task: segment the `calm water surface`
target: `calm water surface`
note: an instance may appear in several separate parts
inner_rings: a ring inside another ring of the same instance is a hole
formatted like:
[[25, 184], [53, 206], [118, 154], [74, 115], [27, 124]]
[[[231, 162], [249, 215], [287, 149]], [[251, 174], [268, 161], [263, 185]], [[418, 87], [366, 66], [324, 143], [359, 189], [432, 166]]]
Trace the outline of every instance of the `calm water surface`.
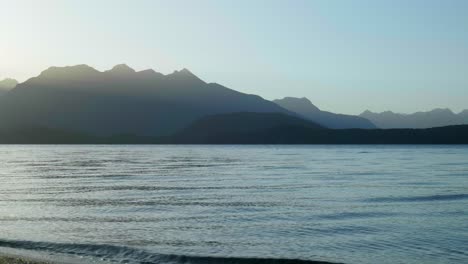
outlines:
[[83, 262], [152, 263], [204, 263], [208, 261], [223, 262], [223, 258], [230, 257], [241, 263], [257, 258], [296, 259], [351, 263], [468, 263], [468, 146], [189, 146], [0, 146], [0, 247], [0, 251], [10, 249], [34, 251], [43, 254], [58, 254], [83, 258]]

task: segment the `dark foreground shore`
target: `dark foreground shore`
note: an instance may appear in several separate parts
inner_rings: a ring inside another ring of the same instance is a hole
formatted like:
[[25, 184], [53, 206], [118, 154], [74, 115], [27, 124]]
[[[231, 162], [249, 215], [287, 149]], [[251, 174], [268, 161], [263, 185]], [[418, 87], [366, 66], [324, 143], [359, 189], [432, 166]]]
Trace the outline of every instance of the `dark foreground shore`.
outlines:
[[131, 134], [116, 134], [112, 136], [99, 136], [64, 130], [32, 126], [9, 128], [8, 129], [0, 127], [0, 144], [177, 144], [279, 144], [407, 144], [411, 145], [420, 144], [468, 144], [468, 125], [461, 125], [421, 129], [330, 129], [311, 127], [307, 121], [302, 120], [303, 124], [291, 124], [288, 116], [265, 116], [264, 114], [240, 113], [241, 114], [220, 116], [203, 119], [175, 134], [168, 136], [139, 136]]
[[[245, 263], [260, 264], [340, 264], [338, 263], [334, 263], [318, 261], [297, 260], [291, 259], [250, 259], [222, 258], [200, 257], [179, 257], [177, 262], [184, 263], [216, 264], [220, 263], [231, 264], [241, 264]], [[15, 255], [0, 255], [0, 264], [63, 264], [68, 263], [72, 264], [77, 262], [57, 262], [45, 261], [37, 259]], [[168, 261], [168, 263], [175, 263], [172, 261]]]
[[1, 256], [0, 257], [0, 264], [53, 264], [49, 262], [43, 262], [30, 259], [21, 257], [20, 257]]

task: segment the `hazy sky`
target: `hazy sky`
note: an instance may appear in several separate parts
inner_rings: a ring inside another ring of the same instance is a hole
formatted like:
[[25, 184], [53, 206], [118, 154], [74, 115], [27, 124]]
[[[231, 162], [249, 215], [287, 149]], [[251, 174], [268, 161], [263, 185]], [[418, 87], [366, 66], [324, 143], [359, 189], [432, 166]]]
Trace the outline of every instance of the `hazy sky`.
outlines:
[[211, 1], [195, 0], [191, 1], [85, 0], [68, 1], [64, 0], [0, 0], [0, 79], [12, 77], [22, 81], [38, 74], [49, 66], [87, 64], [101, 70], [106, 70], [119, 63], [126, 63], [138, 70], [149, 68], [165, 73], [186, 67], [206, 81], [219, 83], [242, 92], [258, 94], [269, 100], [287, 96], [307, 97], [319, 107], [331, 111], [356, 114], [368, 109], [375, 111], [391, 110], [399, 112], [410, 112], [438, 107], [448, 107], [456, 111], [468, 108], [468, 1], [462, 0], [375, 0], [359, 1], [345, 0], [301, 1], [285, 0]]

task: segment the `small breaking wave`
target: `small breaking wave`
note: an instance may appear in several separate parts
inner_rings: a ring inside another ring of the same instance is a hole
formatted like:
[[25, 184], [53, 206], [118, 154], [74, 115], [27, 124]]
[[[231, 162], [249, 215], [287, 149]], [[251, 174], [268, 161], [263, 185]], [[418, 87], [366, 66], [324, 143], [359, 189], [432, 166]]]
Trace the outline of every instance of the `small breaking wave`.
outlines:
[[36, 252], [40, 252], [57, 253], [71, 255], [104, 259], [116, 263], [123, 263], [134, 264], [138, 263], [143, 264], [213, 264], [219, 263], [228, 264], [320, 264], [332, 264], [329, 262], [295, 259], [269, 258], [247, 258], [207, 256], [195, 256], [153, 253], [144, 250], [127, 247], [109, 245], [87, 244], [74, 244], [28, 241], [0, 240], [0, 247], [27, 250], [32, 250]]
[[421, 202], [442, 201], [446, 201], [463, 200], [468, 199], [468, 194], [449, 194], [445, 195], [436, 195], [422, 196], [400, 197], [382, 197], [366, 199], [365, 201], [368, 202]]

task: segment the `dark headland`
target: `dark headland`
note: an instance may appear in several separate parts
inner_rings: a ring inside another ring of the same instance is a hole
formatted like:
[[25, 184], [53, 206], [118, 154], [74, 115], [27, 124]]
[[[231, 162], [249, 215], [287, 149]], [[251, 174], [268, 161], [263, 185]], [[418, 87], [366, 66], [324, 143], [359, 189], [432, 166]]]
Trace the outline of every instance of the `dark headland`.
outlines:
[[141, 136], [130, 134], [122, 134], [110, 136], [98, 136], [64, 130], [30, 126], [26, 127], [19, 127], [0, 131], [0, 144], [468, 144], [468, 125], [463, 125], [424, 129], [331, 129], [320, 127], [307, 121], [297, 122], [301, 119], [282, 114], [270, 113], [234, 113], [232, 114], [220, 115], [207, 117], [195, 122], [181, 131], [169, 136]]

